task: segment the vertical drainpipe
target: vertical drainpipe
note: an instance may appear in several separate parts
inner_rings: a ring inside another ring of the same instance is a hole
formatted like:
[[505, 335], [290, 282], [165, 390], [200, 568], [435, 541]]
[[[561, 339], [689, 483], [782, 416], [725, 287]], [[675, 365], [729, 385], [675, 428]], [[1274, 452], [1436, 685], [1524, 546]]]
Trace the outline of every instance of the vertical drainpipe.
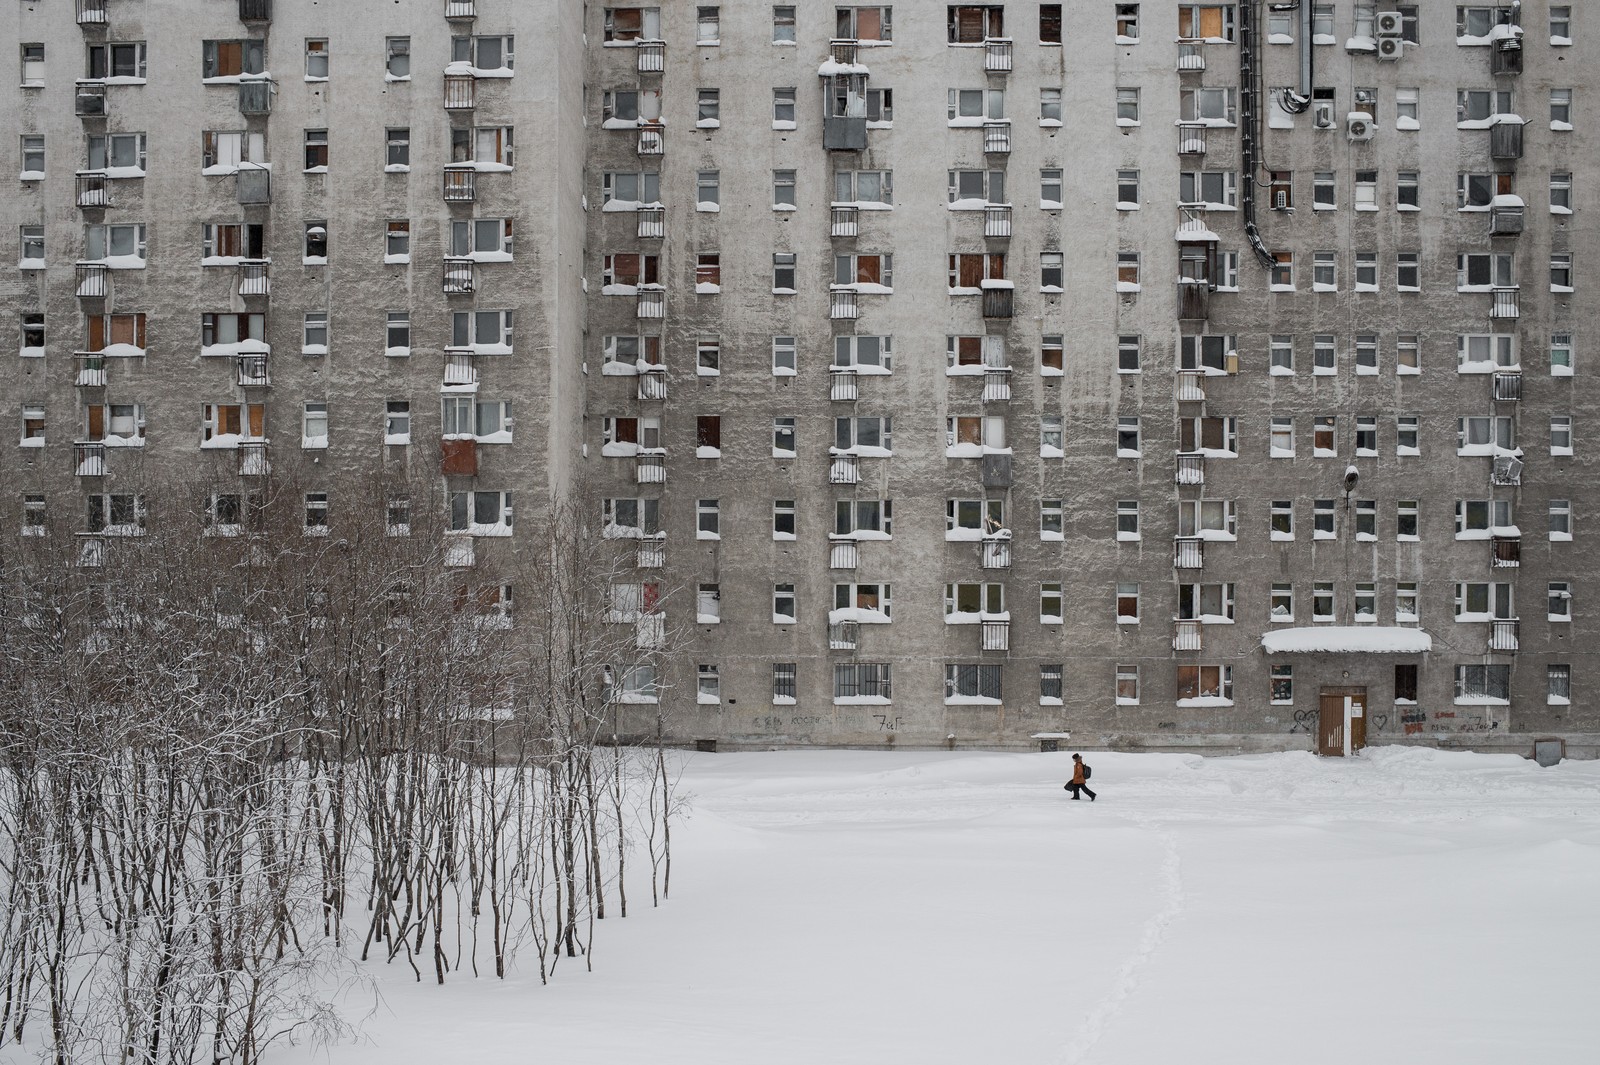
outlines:
[[[1260, 99], [1259, 73], [1256, 57], [1257, 0], [1245, 0], [1240, 6], [1241, 19], [1239, 28], [1240, 96], [1239, 128], [1242, 159], [1242, 206], [1245, 234], [1259, 262], [1269, 270], [1275, 263], [1275, 258], [1262, 239], [1256, 223], [1255, 198], [1258, 164], [1258, 138], [1260, 134], [1260, 117], [1258, 107]], [[1309, 55], [1308, 42], [1302, 42], [1302, 55]]]

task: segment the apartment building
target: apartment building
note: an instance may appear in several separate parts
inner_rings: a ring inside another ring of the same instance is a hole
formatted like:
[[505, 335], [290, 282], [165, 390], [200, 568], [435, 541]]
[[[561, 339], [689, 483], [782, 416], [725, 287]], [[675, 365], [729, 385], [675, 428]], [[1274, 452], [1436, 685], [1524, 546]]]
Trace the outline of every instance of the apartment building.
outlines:
[[451, 508], [454, 564], [522, 551], [511, 502], [579, 491], [602, 534], [636, 550], [636, 571], [612, 583], [612, 615], [649, 647], [667, 617], [694, 629], [672, 677], [622, 661], [609, 675], [618, 702], [663, 705], [679, 738], [735, 745], [1032, 745], [1069, 732], [1076, 746], [1234, 750], [1418, 742], [1524, 751], [1546, 736], [1592, 756], [1600, 726], [1586, 699], [1594, 570], [1579, 553], [1598, 495], [1584, 474], [1594, 310], [1578, 301], [1597, 250], [1590, 165], [1600, 34], [1577, 5], [1048, 3], [722, 4], [403, 0], [376, 14], [305, 3], [19, 2], [15, 78], [0, 77], [17, 124], [18, 193], [4, 202], [20, 265], [0, 295], [21, 334], [20, 356], [3, 364], [20, 439], [6, 475], [8, 536], [59, 513], [83, 536], [127, 528], [135, 470], [305, 480], [308, 523], [338, 524], [337, 476], [399, 465], [438, 486], [415, 504]]

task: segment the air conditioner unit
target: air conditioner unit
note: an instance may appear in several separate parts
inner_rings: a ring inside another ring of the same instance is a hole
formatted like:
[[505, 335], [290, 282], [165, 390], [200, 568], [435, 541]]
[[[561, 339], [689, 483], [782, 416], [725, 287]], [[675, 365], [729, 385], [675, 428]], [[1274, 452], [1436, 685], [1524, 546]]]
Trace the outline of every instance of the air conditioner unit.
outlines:
[[1400, 37], [1403, 33], [1403, 19], [1400, 11], [1379, 11], [1376, 16], [1376, 32], [1379, 37]]
[[1347, 120], [1347, 131], [1349, 139], [1353, 141], [1363, 141], [1372, 139], [1374, 131], [1371, 119], [1364, 117], [1352, 117]]
[[1393, 61], [1402, 58], [1404, 54], [1404, 41], [1397, 37], [1383, 37], [1377, 41], [1377, 57], [1381, 60]]
[[1313, 123], [1316, 128], [1327, 129], [1334, 127], [1333, 104], [1324, 102], [1315, 104], [1313, 112]]

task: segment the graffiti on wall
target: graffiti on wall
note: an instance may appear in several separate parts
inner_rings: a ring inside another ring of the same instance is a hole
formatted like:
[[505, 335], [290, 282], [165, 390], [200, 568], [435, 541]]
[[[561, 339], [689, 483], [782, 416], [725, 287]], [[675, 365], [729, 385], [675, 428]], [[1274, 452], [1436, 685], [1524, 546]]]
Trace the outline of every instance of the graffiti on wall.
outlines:
[[1405, 736], [1425, 735], [1486, 733], [1497, 730], [1500, 723], [1492, 719], [1488, 708], [1453, 707], [1446, 710], [1426, 710], [1420, 707], [1411, 707], [1402, 713], [1400, 718]]

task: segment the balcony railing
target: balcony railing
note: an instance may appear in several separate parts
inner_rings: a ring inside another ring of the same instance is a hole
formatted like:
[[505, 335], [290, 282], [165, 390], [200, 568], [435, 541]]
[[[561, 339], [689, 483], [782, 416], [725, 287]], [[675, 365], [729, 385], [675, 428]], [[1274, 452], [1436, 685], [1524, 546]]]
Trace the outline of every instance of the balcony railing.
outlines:
[[1523, 154], [1523, 125], [1517, 121], [1501, 121], [1490, 128], [1490, 157], [1496, 160], [1519, 160]]
[[983, 127], [984, 137], [984, 153], [989, 154], [1007, 154], [1011, 152], [1011, 125], [1007, 122], [986, 122]]
[[1003, 288], [985, 288], [982, 293], [982, 317], [987, 318], [1008, 319], [1013, 317], [1013, 290], [1009, 287]]
[[444, 260], [442, 266], [442, 290], [446, 295], [461, 294], [469, 294], [475, 292], [475, 261], [469, 258], [450, 257]]
[[1176, 64], [1176, 70], [1181, 73], [1205, 71], [1206, 67], [1206, 61], [1202, 42], [1194, 41], [1179, 41], [1178, 46], [1178, 52]]
[[982, 646], [983, 651], [1009, 651], [1009, 636], [1010, 622], [1003, 620], [984, 620], [980, 622]]
[[991, 38], [985, 40], [985, 69], [987, 73], [1009, 73], [1013, 68], [1013, 41], [1005, 38]]
[[664, 646], [666, 637], [665, 616], [660, 614], [645, 614], [635, 621], [635, 645], [637, 649], [658, 649]]
[[104, 356], [99, 352], [75, 352], [74, 357], [76, 366], [75, 385], [79, 387], [104, 387], [107, 382], [107, 374]]
[[831, 237], [853, 238], [858, 236], [859, 230], [859, 208], [854, 206], [833, 206], [831, 210]]
[[469, 353], [455, 352], [446, 352], [442, 385], [447, 388], [468, 388], [476, 385], [479, 378], [473, 355]]
[[667, 376], [662, 368], [642, 372], [638, 376], [637, 398], [641, 400], [665, 400], [667, 396]]
[[1176, 397], [1179, 402], [1202, 402], [1206, 399], [1205, 382], [1205, 371], [1184, 369], [1177, 371], [1176, 388]]
[[235, 178], [236, 202], [242, 205], [251, 205], [268, 204], [272, 202], [271, 187], [271, 171], [263, 168], [252, 167], [240, 169]]
[[103, 81], [88, 79], [76, 81], [75, 114], [80, 117], [104, 118], [109, 113], [107, 87]]
[[859, 312], [857, 294], [854, 290], [832, 290], [830, 302], [830, 319], [858, 319]]
[[81, 298], [106, 298], [109, 290], [109, 269], [104, 263], [79, 263], [75, 265], [76, 279], [76, 295]]
[[1173, 649], [1177, 651], [1197, 651], [1202, 649], [1202, 624], [1197, 620], [1174, 620]]
[[101, 442], [73, 442], [75, 472], [77, 477], [105, 477], [105, 467], [106, 445]]
[[986, 570], [1001, 569], [1010, 569], [1012, 562], [1012, 549], [1011, 538], [1009, 534], [988, 536], [982, 541], [981, 558], [981, 568]]
[[254, 79], [240, 82], [238, 86], [238, 109], [242, 115], [270, 114], [275, 86], [270, 79]]
[[1520, 206], [1499, 206], [1490, 208], [1490, 236], [1520, 235], [1524, 230], [1524, 218], [1525, 208]]
[[640, 568], [662, 568], [665, 563], [665, 541], [646, 539], [639, 542], [636, 552], [636, 565]]
[[238, 473], [244, 476], [264, 476], [270, 473], [270, 464], [268, 458], [268, 444], [262, 440], [240, 443], [237, 449]]
[[1502, 287], [1493, 289], [1490, 313], [1490, 319], [1516, 319], [1520, 317], [1519, 298], [1519, 289], [1515, 287]]
[[658, 40], [653, 41], [640, 41], [637, 46], [637, 72], [642, 73], [660, 73], [664, 71], [665, 42]]
[[1205, 155], [1207, 150], [1207, 126], [1199, 124], [1181, 124], [1177, 127], [1178, 143], [1178, 154], [1183, 155]]
[[447, 202], [471, 202], [476, 200], [476, 169], [469, 167], [446, 167], [443, 172], [443, 199]]
[[244, 260], [237, 265], [237, 288], [239, 296], [263, 296], [270, 295], [270, 260]]
[[1177, 282], [1179, 314], [1180, 320], [1193, 321], [1204, 321], [1208, 319], [1211, 290], [1208, 282], [1184, 280]]
[[476, 562], [475, 541], [471, 535], [460, 533], [453, 533], [444, 538], [443, 566], [451, 568], [473, 568]]
[[1203, 567], [1204, 540], [1198, 537], [1185, 537], [1181, 536], [1174, 539], [1174, 569], [1199, 569]]
[[1506, 38], [1499, 41], [1491, 50], [1491, 73], [1498, 76], [1522, 74], [1523, 70], [1523, 52], [1520, 39], [1514, 38]]
[[443, 476], [472, 477], [477, 475], [479, 468], [478, 444], [474, 438], [442, 437], [440, 443], [440, 471]]
[[1522, 397], [1522, 387], [1523, 381], [1521, 371], [1501, 371], [1493, 374], [1493, 392], [1495, 401], [1520, 401]]
[[830, 374], [830, 399], [834, 401], [854, 401], [858, 399], [859, 393], [858, 375], [852, 371], [832, 370]]
[[858, 50], [858, 39], [833, 39], [830, 43], [830, 57], [836, 64], [851, 65], [855, 64]]
[[1523, 462], [1514, 456], [1497, 456], [1492, 460], [1490, 480], [1492, 485], [1503, 486], [1520, 486], [1522, 482], [1521, 477], [1523, 469]]
[[650, 207], [637, 210], [636, 235], [641, 238], [650, 238], [657, 239], [664, 238], [665, 232], [664, 208]]
[[638, 127], [637, 153], [642, 156], [659, 156], [664, 154], [664, 127], [659, 124], [648, 124]]
[[261, 354], [244, 354], [236, 356], [237, 370], [237, 385], [244, 387], [264, 387], [270, 385], [268, 366], [268, 356]]
[[1180, 484], [1198, 485], [1204, 483], [1205, 458], [1203, 453], [1178, 453], [1176, 456], [1175, 483]]
[[452, 21], [469, 21], [475, 19], [476, 15], [475, 6], [475, 0], [445, 0], [445, 19]]
[[992, 370], [983, 374], [983, 388], [981, 401], [986, 403], [993, 402], [1008, 402], [1011, 398], [1011, 376], [1009, 371]]
[[1515, 568], [1520, 567], [1521, 550], [1521, 538], [1516, 536], [1497, 536], [1492, 536], [1492, 568]]
[[76, 14], [77, 22], [81, 25], [103, 25], [107, 23], [107, 0], [76, 0]]
[[984, 237], [991, 239], [1009, 239], [1012, 234], [1012, 207], [1008, 205], [989, 204], [984, 207]]
[[637, 292], [636, 317], [641, 319], [664, 318], [665, 291], [661, 288], [648, 288], [640, 287]]
[[1514, 652], [1519, 649], [1519, 619], [1500, 619], [1491, 621], [1491, 630], [1488, 642], [1488, 650]]
[[853, 540], [832, 541], [830, 546], [829, 569], [853, 570], [858, 568], [859, 560], [858, 544]]
[[636, 457], [636, 482], [640, 484], [664, 483], [666, 479], [665, 457], [661, 455], [641, 455]]
[[238, 14], [240, 21], [250, 23], [269, 22], [271, 18], [272, 5], [270, 0], [238, 0]]
[[859, 484], [860, 474], [858, 457], [853, 455], [840, 455], [831, 457], [829, 472], [829, 484]]
[[470, 74], [456, 74], [448, 73], [443, 75], [443, 97], [445, 111], [459, 111], [475, 109], [475, 95], [476, 77]]
[[77, 172], [76, 177], [76, 206], [81, 209], [103, 209], [113, 206], [112, 190], [113, 186], [111, 180], [100, 170], [90, 172]]
[[830, 650], [855, 650], [858, 645], [860, 626], [858, 622], [848, 621], [829, 624], [829, 644]]

